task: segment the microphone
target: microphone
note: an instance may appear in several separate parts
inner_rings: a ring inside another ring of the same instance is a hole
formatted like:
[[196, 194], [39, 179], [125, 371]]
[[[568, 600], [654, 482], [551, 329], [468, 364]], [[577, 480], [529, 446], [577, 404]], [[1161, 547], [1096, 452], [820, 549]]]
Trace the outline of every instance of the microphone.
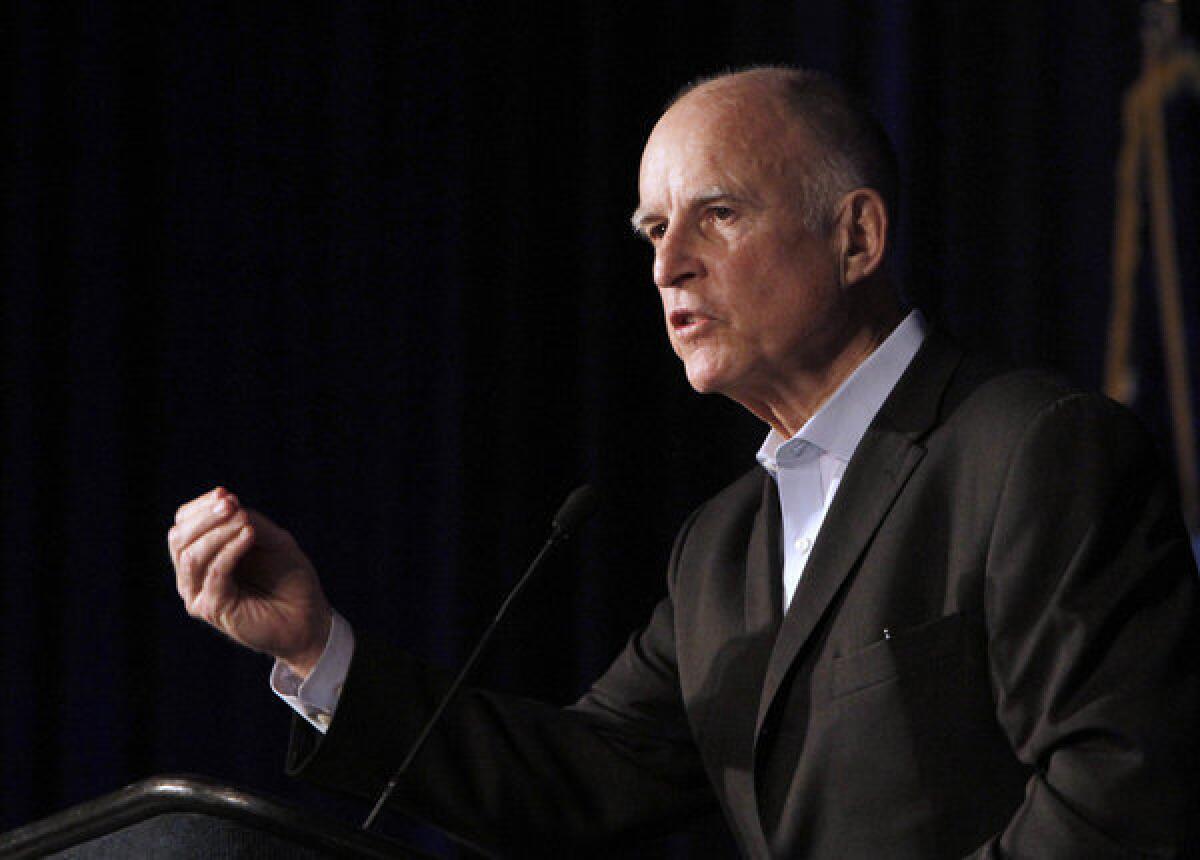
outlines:
[[594, 514], [598, 506], [598, 494], [590, 484], [584, 484], [571, 492], [552, 519], [552, 530], [551, 539], [561, 541], [568, 538]]
[[539, 569], [552, 550], [563, 543], [594, 514], [598, 506], [598, 495], [591, 485], [585, 484], [572, 491], [552, 518], [550, 534], [534, 559], [504, 600], [475, 647], [443, 696], [377, 800], [361, 827], [363, 831], [368, 830], [397, 786], [399, 781], [421, 749], [446, 708], [477, 661], [513, 601]]

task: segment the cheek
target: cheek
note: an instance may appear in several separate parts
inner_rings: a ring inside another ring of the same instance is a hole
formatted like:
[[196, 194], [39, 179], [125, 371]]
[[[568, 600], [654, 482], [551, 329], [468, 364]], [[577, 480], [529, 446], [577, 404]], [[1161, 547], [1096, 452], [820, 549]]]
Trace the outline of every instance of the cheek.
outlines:
[[665, 294], [659, 289], [660, 309], [661, 319], [665, 327], [669, 330], [669, 323], [667, 315], [667, 302]]

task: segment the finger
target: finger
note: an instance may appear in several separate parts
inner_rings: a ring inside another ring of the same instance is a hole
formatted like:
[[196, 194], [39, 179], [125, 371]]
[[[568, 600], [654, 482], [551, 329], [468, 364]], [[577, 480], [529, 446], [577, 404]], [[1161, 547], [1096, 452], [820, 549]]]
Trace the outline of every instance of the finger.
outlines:
[[180, 553], [202, 535], [234, 514], [239, 507], [237, 498], [231, 494], [216, 497], [205, 506], [195, 508], [168, 531], [167, 540], [172, 562], [178, 567]]
[[227, 521], [219, 524], [199, 536], [195, 540], [180, 551], [177, 569], [177, 588], [185, 601], [193, 599], [203, 588], [212, 562], [226, 544], [230, 542], [247, 523], [246, 513], [239, 512]]
[[178, 508], [175, 515], [175, 523], [180, 522], [200, 509], [213, 506], [222, 496], [232, 496], [233, 494], [222, 486], [217, 486], [208, 492], [185, 503]]
[[241, 506], [234, 495], [222, 495], [205, 505], [192, 508], [186, 515], [169, 529], [167, 534], [168, 544], [175, 554], [193, 541], [201, 534], [225, 519]]
[[254, 529], [246, 523], [219, 550], [210, 564], [200, 592], [195, 603], [196, 612], [211, 623], [228, 633], [235, 634], [223, 613], [236, 603], [238, 588], [233, 573], [239, 563], [255, 544]]
[[232, 539], [236, 534], [249, 521], [245, 511], [237, 511], [222, 521], [215, 523], [208, 529], [197, 534], [193, 540], [181, 549], [180, 554], [181, 562], [185, 557], [190, 565], [207, 568], [222, 546]]
[[265, 549], [277, 549], [294, 542], [293, 536], [285, 529], [281, 527], [259, 511], [248, 509], [244, 509], [248, 517], [248, 521], [254, 530], [256, 537], [256, 544]]
[[247, 521], [219, 551], [210, 565], [210, 576], [216, 582], [231, 582], [233, 573], [237, 565], [249, 550], [256, 545], [256, 532], [254, 526]]
[[198, 508], [210, 505], [216, 501], [223, 495], [227, 494], [228, 490], [222, 486], [217, 486], [207, 492], [188, 501], [181, 505], [177, 510], [175, 514], [175, 522], [180, 522], [188, 516]]

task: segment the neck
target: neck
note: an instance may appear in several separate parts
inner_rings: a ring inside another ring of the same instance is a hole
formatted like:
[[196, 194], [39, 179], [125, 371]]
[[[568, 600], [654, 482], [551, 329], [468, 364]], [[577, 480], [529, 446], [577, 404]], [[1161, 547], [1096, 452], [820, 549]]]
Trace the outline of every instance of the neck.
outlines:
[[788, 375], [783, 383], [761, 397], [751, 398], [739, 402], [785, 438], [792, 438], [864, 361], [881, 345], [904, 318], [904, 310], [892, 300], [889, 307], [868, 315], [845, 336], [839, 339], [837, 347], [828, 358], [812, 368], [807, 368]]

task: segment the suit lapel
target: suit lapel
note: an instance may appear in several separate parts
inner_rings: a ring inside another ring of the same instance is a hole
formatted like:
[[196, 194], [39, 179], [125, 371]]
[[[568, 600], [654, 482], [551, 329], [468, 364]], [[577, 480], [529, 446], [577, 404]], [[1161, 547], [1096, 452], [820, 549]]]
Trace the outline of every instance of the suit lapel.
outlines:
[[747, 555], [747, 571], [745, 586], [745, 623], [747, 631], [755, 633], [765, 631], [774, 634], [782, 619], [782, 574], [781, 517], [778, 491], [774, 479], [764, 474], [761, 505], [751, 533]]
[[925, 451], [917, 442], [936, 422], [939, 405], [951, 375], [961, 358], [961, 351], [937, 332], [932, 331], [874, 420], [853, 455], [821, 530], [769, 658], [755, 729], [757, 735], [792, 664], [827, 611]]

